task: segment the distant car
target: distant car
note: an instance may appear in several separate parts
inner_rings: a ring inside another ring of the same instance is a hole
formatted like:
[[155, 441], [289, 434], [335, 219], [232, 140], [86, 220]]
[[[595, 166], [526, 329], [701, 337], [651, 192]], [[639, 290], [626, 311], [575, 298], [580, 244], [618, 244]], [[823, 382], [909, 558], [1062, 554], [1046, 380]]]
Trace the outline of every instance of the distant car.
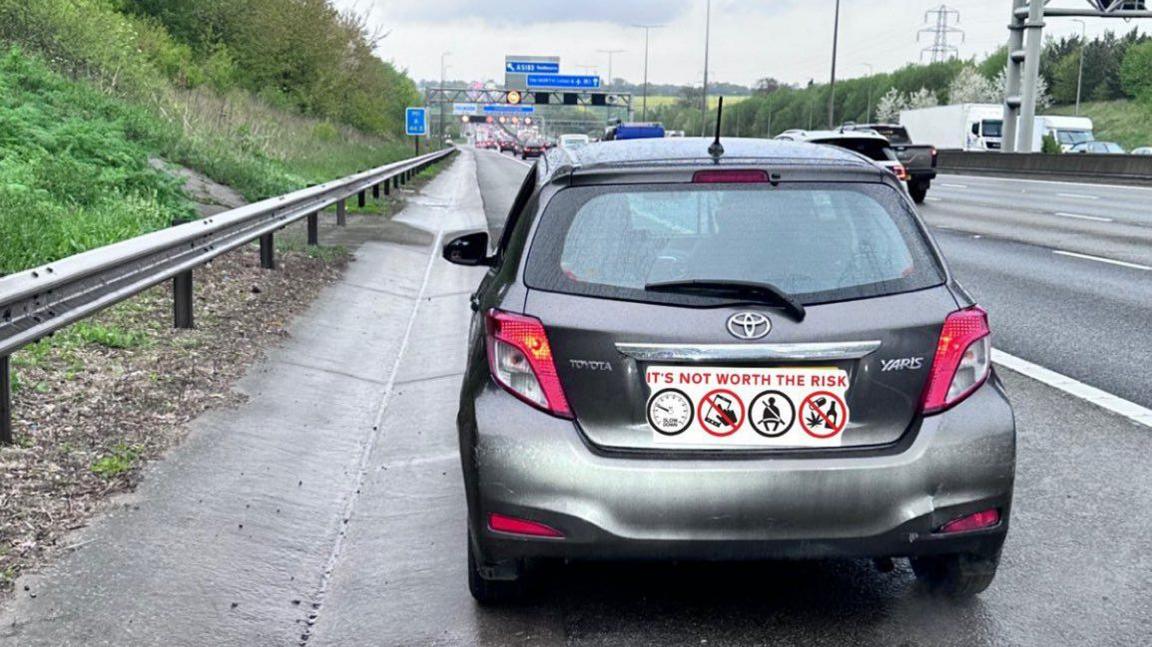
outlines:
[[887, 138], [871, 130], [853, 131], [809, 131], [796, 129], [783, 132], [775, 139], [830, 145], [856, 152], [880, 166], [889, 170], [907, 187], [908, 175], [907, 170], [898, 159]]
[[515, 153], [517, 152], [517, 143], [510, 139], [501, 139], [498, 145], [498, 150], [502, 153], [508, 151]]
[[907, 173], [908, 192], [917, 204], [923, 203], [932, 181], [938, 175], [936, 170], [938, 153], [936, 147], [930, 144], [914, 144], [906, 128], [897, 124], [875, 123], [871, 124], [846, 124], [840, 130], [870, 130], [888, 139], [891, 148]]
[[543, 155], [546, 149], [544, 142], [537, 140], [530, 140], [523, 145], [520, 153], [521, 159], [526, 159], [530, 157], [539, 157]]
[[1115, 142], [1099, 141], [1086, 141], [1072, 146], [1067, 152], [1077, 154], [1126, 154], [1125, 149]]
[[559, 144], [562, 149], [576, 149], [588, 145], [590, 142], [588, 135], [578, 134], [566, 134], [560, 136]]
[[1132, 150], [1129, 154], [1135, 155], [1139, 155], [1143, 156], [1148, 155], [1152, 155], [1152, 147], [1146, 147], [1139, 147]]

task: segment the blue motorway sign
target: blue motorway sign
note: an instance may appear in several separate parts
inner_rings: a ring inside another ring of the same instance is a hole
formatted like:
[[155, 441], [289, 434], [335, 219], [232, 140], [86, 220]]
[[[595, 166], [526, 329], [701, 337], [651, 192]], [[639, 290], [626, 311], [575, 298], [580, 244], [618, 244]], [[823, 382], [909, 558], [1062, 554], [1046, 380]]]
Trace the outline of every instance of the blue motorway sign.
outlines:
[[599, 89], [601, 85], [600, 76], [584, 75], [537, 74], [528, 74], [527, 79], [527, 87], [532, 88], [584, 89]]
[[428, 131], [427, 108], [417, 107], [410, 107], [406, 109], [406, 134], [410, 136], [428, 136]]
[[559, 63], [553, 62], [510, 61], [506, 61], [506, 73], [515, 74], [555, 74], [559, 72]]
[[516, 105], [492, 104], [483, 106], [483, 112], [491, 114], [531, 114], [535, 113], [535, 105]]

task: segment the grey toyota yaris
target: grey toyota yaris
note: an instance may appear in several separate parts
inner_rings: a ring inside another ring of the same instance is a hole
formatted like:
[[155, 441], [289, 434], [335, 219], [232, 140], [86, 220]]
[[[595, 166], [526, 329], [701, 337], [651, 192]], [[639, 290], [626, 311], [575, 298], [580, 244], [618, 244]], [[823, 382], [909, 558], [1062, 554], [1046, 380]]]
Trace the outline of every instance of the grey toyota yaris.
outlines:
[[845, 557], [910, 558], [914, 572], [934, 591], [970, 596], [990, 586], [1008, 527], [1014, 480], [1015, 430], [1012, 408], [992, 368], [988, 316], [953, 279], [897, 178], [852, 152], [813, 144], [734, 139], [715, 150], [704, 138], [611, 142], [550, 153], [528, 173], [493, 253], [486, 232], [463, 235], [443, 247], [449, 262], [490, 267], [472, 300], [474, 318], [457, 422], [467, 497], [469, 589], [483, 603], [519, 595], [529, 566], [539, 558], [712, 560]]

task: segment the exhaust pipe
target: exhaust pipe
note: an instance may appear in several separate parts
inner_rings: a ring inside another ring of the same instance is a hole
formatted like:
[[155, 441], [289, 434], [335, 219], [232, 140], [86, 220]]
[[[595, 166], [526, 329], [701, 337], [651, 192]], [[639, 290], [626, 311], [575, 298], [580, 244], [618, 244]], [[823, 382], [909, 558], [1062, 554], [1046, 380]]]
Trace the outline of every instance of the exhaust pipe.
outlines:
[[895, 570], [895, 565], [894, 560], [890, 557], [885, 557], [881, 558], [873, 558], [873, 566], [881, 573], [890, 573]]

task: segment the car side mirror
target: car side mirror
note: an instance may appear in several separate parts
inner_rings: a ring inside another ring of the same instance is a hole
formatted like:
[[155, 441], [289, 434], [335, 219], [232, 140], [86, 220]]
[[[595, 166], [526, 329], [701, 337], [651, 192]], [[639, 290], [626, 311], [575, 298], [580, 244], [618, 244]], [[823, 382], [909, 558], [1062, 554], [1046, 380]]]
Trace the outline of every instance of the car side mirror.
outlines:
[[464, 266], [494, 266], [494, 257], [488, 256], [488, 248], [489, 236], [487, 232], [476, 232], [457, 237], [444, 245], [442, 252], [443, 258], [451, 263]]

